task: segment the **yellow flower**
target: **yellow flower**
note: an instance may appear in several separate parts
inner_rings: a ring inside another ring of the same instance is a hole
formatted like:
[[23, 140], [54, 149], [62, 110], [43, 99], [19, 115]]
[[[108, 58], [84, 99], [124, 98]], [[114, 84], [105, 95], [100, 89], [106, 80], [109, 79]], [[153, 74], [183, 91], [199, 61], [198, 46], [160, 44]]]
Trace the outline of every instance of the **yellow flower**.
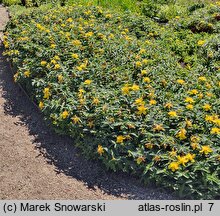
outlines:
[[80, 98], [79, 101], [81, 105], [84, 105], [85, 103], [85, 98]]
[[143, 162], [145, 162], [145, 158], [142, 156], [138, 157], [136, 160], [138, 165], [142, 163]]
[[150, 60], [144, 59], [143, 58], [142, 62], [145, 66], [149, 61]]
[[206, 95], [209, 97], [213, 97], [213, 94], [211, 92], [207, 92]]
[[90, 85], [92, 82], [93, 81], [88, 79], [84, 81], [85, 86], [86, 85]]
[[86, 69], [86, 64], [82, 63], [84, 64], [80, 64], [82, 65], [75, 67], [78, 69], [76, 70], [83, 71], [81, 70]]
[[97, 34], [97, 35], [99, 39], [106, 39], [106, 36], [104, 34], [100, 33]]
[[213, 122], [214, 119], [213, 116], [209, 115], [206, 115], [205, 120], [205, 121], [209, 122]]
[[198, 81], [205, 82], [207, 80], [206, 77], [202, 76], [198, 78]]
[[40, 24], [36, 24], [36, 27], [41, 30], [44, 30], [44, 27]]
[[186, 103], [193, 103], [196, 102], [192, 99], [194, 98], [189, 97], [188, 96], [185, 100]]
[[72, 18], [68, 18], [66, 21], [70, 23], [74, 21], [73, 20]]
[[152, 149], [154, 145], [151, 143], [146, 143], [145, 146], [147, 149]]
[[135, 100], [135, 104], [140, 105], [144, 105], [146, 103], [143, 101], [143, 97], [141, 97]]
[[161, 131], [164, 131], [165, 130], [161, 124], [156, 124], [153, 129], [155, 131], [159, 131], [157, 132]]
[[78, 97], [80, 97], [81, 98], [85, 92], [85, 90], [83, 89], [79, 89]]
[[200, 40], [197, 42], [198, 46], [203, 46], [204, 45], [206, 41], [204, 40]]
[[78, 124], [80, 122], [80, 118], [75, 115], [70, 119], [72, 120], [74, 124]]
[[183, 140], [187, 138], [186, 135], [187, 131], [183, 128], [181, 129], [180, 130], [177, 134], [176, 137], [177, 137], [181, 140]]
[[190, 137], [191, 142], [196, 143], [200, 141], [200, 138], [198, 136], [194, 135]]
[[18, 50], [14, 50], [14, 54], [17, 55], [21, 54], [20, 53]]
[[139, 53], [142, 54], [146, 53], [146, 49], [140, 49]]
[[195, 162], [194, 157], [195, 159], [195, 154], [194, 154], [189, 153], [185, 156], [188, 160], [189, 161], [193, 163]]
[[[83, 13], [86, 15], [90, 15], [92, 13], [91, 10], [88, 10]], [[88, 3], [88, 7], [90, 4], [91, 3]]]
[[201, 93], [198, 95], [199, 99], [202, 99], [203, 98], [203, 94]]
[[89, 32], [85, 34], [85, 37], [89, 37], [93, 36], [94, 33], [93, 32]]
[[124, 95], [128, 95], [130, 91], [130, 87], [126, 84], [125, 86], [121, 88], [122, 92]]
[[150, 78], [148, 77], [144, 77], [143, 80], [144, 82], [149, 83], [150, 83]]
[[147, 108], [143, 105], [139, 105], [141, 106], [137, 107], [138, 111], [137, 114], [139, 115], [146, 114]]
[[7, 41], [8, 38], [5, 34], [3, 37], [3, 41]]
[[49, 88], [44, 88], [43, 94], [44, 92], [44, 97], [45, 99], [49, 99], [49, 98], [51, 94]]
[[117, 143], [123, 143], [125, 139], [125, 137], [121, 135], [119, 135], [118, 137], [117, 135], [116, 142]]
[[104, 16], [108, 19], [112, 18], [112, 14], [107, 14]]
[[83, 27], [81, 26], [82, 25], [78, 26], [78, 31], [80, 31], [82, 33], [86, 33], [83, 31]]
[[220, 128], [214, 127], [213, 127], [210, 132], [212, 134], [220, 134]]
[[46, 66], [47, 69], [51, 69], [51, 66], [49, 62]]
[[206, 87], [209, 89], [213, 88], [212, 87], [209, 83], [206, 83]]
[[[154, 98], [155, 96], [155, 91], [153, 90], [152, 89], [150, 93], [149, 91], [148, 97], [150, 98]], [[152, 88], [152, 86], [148, 85], [147, 88]]]
[[30, 77], [30, 71], [25, 71], [24, 74], [25, 77]]
[[54, 58], [53, 60], [52, 58], [51, 63], [55, 65], [57, 62]]
[[58, 82], [61, 83], [63, 82], [63, 76], [61, 75], [62, 74], [58, 75], [57, 79], [58, 77]]
[[199, 144], [197, 143], [191, 143], [191, 146], [193, 150], [198, 149], [199, 148]]
[[185, 164], [190, 160], [185, 156], [178, 156], [177, 155], [178, 163], [183, 165], [183, 166], [187, 165]]
[[64, 120], [65, 119], [69, 116], [68, 110], [67, 112], [66, 110], [62, 112], [61, 116]]
[[100, 14], [104, 13], [103, 12], [100, 8], [97, 7], [99, 15]]
[[180, 79], [179, 78], [176, 82], [181, 85], [182, 85], [186, 82], [184, 80]]
[[110, 33], [108, 37], [111, 39], [113, 39], [115, 37], [114, 34]]
[[54, 69], [60, 69], [60, 65], [59, 64], [55, 64]]
[[147, 74], [147, 70], [141, 70], [141, 75], [143, 76]]
[[[140, 55], [136, 55], [135, 57], [136, 59], [140, 59], [141, 58]], [[140, 63], [141, 63], [141, 62], [140, 61]]]
[[138, 68], [142, 67], [142, 63], [139, 61], [138, 60], [135, 64], [136, 67]]
[[207, 104], [203, 104], [205, 105], [202, 107], [205, 111], [207, 111], [211, 110], [211, 105]]
[[47, 63], [46, 61], [41, 61], [41, 66], [45, 66]]
[[131, 88], [131, 90], [136, 91], [137, 91], [141, 88], [137, 85], [135, 84], [133, 84]]
[[155, 157], [154, 155], [153, 161], [157, 162], [161, 160], [161, 157], [157, 155]]
[[168, 168], [174, 172], [179, 169], [179, 164], [176, 162], [171, 162], [168, 167]]
[[41, 100], [39, 103], [39, 108], [42, 110], [44, 106], [44, 104]]
[[213, 152], [213, 151], [207, 144], [206, 146], [202, 146], [202, 147], [201, 151], [198, 151], [202, 154], [205, 154], [206, 155]]
[[50, 48], [51, 47], [53, 50], [56, 46], [56, 44], [51, 44]]
[[214, 119], [213, 122], [215, 124], [218, 126], [220, 126], [220, 119]]
[[9, 43], [5, 41], [4, 40], [4, 45], [6, 49], [9, 48]]
[[194, 95], [198, 94], [198, 90], [194, 89], [193, 88], [190, 92], [189, 90], [189, 94]]
[[177, 117], [177, 115], [176, 111], [171, 111], [167, 113], [169, 114], [168, 115], [171, 117]]
[[177, 153], [173, 148], [172, 151], [169, 152], [169, 155], [172, 157], [174, 157], [178, 154]]
[[186, 120], [185, 124], [186, 122], [186, 127], [192, 127], [192, 122], [190, 120]]
[[60, 57], [57, 55], [55, 55], [54, 58], [54, 60], [58, 60], [56, 61], [60, 60]]
[[187, 109], [192, 110], [193, 110], [194, 106], [191, 104], [187, 104], [186, 107]]
[[172, 103], [168, 103], [170, 102], [167, 103], [163, 106], [168, 109], [172, 108], [173, 107]]
[[72, 43], [73, 45], [77, 46], [81, 45], [81, 42], [78, 40], [73, 40]]
[[78, 54], [74, 53], [70, 56], [72, 56], [72, 58], [77, 59], [79, 58]]
[[102, 146], [100, 145], [98, 145], [97, 151], [99, 155], [102, 155], [104, 152], [104, 150]]
[[152, 105], [156, 105], [157, 103], [157, 101], [152, 99], [152, 100], [149, 101], [149, 104]]
[[93, 104], [98, 105], [100, 102], [98, 98], [93, 98]]

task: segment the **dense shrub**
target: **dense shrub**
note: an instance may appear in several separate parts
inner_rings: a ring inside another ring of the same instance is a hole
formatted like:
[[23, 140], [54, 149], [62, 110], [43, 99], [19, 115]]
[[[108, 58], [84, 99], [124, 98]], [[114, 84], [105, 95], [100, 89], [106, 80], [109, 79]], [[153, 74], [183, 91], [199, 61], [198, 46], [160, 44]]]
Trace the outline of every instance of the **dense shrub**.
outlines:
[[16, 5], [21, 3], [21, 1], [19, 0], [1, 0], [0, 3], [2, 3], [6, 6]]
[[[146, 182], [154, 182], [159, 185], [177, 191], [181, 197], [211, 199], [215, 198], [220, 192], [220, 149], [219, 145], [220, 129], [219, 107], [220, 83], [220, 59], [218, 31], [207, 32], [192, 32], [188, 25], [188, 20], [175, 17], [169, 25], [160, 25], [150, 19], [128, 13], [124, 14], [118, 14], [106, 11], [99, 7], [90, 7], [74, 6], [54, 9], [46, 12], [41, 11], [32, 13], [24, 14], [17, 19], [11, 20], [5, 33], [4, 42], [7, 54], [18, 69], [13, 79], [23, 85], [38, 104], [46, 118], [50, 120], [54, 128], [58, 133], [67, 134], [73, 137], [77, 145], [81, 148], [83, 153], [91, 158], [98, 158], [110, 169], [134, 173]], [[205, 6], [211, 20], [220, 10], [218, 5]], [[218, 26], [218, 22], [214, 19], [212, 23], [214, 29]]]

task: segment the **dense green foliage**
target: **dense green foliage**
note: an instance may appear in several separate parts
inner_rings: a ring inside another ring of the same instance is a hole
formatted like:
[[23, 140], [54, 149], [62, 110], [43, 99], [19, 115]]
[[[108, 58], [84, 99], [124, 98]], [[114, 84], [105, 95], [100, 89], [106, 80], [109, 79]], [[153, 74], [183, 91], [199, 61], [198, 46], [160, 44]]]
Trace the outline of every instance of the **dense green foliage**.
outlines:
[[2, 3], [6, 6], [17, 5], [15, 4], [20, 4], [21, 1], [19, 0], [0, 0], [0, 3]]
[[92, 158], [98, 158], [110, 169], [134, 173], [146, 182], [153, 182], [167, 188], [171, 188], [179, 193], [180, 197], [188, 197], [208, 199], [215, 198], [220, 192], [220, 149], [219, 145], [220, 129], [219, 109], [220, 105], [220, 72], [219, 31], [220, 3], [187, 8], [189, 17], [176, 16], [170, 19], [168, 25], [163, 25], [152, 19], [128, 13], [114, 13], [110, 11], [106, 11], [99, 7], [89, 6], [58, 7], [48, 11], [39, 11], [29, 12], [11, 20], [5, 33], [4, 42], [6, 53], [14, 63], [18, 70], [14, 77], [16, 82], [20, 82], [39, 105], [46, 118], [50, 120], [55, 130], [60, 133], [72, 136], [84, 154]]

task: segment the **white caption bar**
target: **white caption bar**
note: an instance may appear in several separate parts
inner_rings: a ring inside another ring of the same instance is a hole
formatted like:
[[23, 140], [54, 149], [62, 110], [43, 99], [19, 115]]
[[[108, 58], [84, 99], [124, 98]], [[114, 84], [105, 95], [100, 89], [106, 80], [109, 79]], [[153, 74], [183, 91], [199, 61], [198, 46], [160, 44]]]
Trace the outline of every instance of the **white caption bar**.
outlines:
[[68, 216], [72, 215], [81, 216], [115, 216], [119, 215], [134, 216], [141, 216], [148, 215], [152, 216], [157, 215], [170, 216], [174, 215], [187, 216], [195, 215], [202, 216], [219, 216], [220, 208], [220, 200], [171, 200], [167, 201], [149, 200], [114, 200], [109, 201], [99, 200], [75, 200], [69, 201], [60, 200], [62, 201], [40, 200], [29, 200], [20, 201], [6, 200], [2, 200], [0, 203], [0, 216], [9, 216], [13, 215], [24, 216], [29, 215], [33, 216], [37, 215], [44, 216]]

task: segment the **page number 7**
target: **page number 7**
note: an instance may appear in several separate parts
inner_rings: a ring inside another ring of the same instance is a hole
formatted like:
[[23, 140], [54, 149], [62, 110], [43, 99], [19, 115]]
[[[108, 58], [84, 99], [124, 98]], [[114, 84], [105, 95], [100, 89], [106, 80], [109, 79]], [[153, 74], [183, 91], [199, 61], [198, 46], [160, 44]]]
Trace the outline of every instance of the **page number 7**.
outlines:
[[210, 206], [209, 211], [212, 211], [212, 206], [213, 208], [214, 203], [208, 203]]

